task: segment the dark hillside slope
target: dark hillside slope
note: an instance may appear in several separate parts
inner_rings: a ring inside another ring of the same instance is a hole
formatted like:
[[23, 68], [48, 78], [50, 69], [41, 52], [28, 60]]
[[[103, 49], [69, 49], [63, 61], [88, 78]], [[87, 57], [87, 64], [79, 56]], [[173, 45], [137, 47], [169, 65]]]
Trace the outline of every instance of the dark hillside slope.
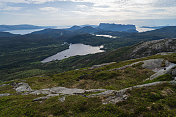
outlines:
[[176, 26], [169, 26], [162, 28], [151, 31], [145, 32], [140, 34], [146, 35], [150, 35], [161, 36], [165, 38], [176, 38]]
[[0, 32], [0, 37], [11, 37], [18, 36], [18, 34], [14, 34], [7, 32]]

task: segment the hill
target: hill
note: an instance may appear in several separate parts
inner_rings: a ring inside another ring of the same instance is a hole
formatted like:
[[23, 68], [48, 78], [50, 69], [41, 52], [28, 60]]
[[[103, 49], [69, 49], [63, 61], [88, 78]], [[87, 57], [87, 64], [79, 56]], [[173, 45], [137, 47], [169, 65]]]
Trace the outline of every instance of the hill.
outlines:
[[0, 32], [0, 37], [10, 37], [19, 36], [16, 34], [12, 34], [8, 32]]
[[[117, 38], [98, 37], [94, 35], [83, 33], [72, 31], [56, 29], [46, 29], [44, 30], [35, 32], [30, 34], [24, 35], [19, 35], [12, 37], [0, 37], [0, 52], [1, 50], [0, 57], [0, 76], [1, 80], [6, 80], [20, 78], [28, 77], [38, 75], [42, 73], [49, 74], [61, 72], [70, 70], [89, 66], [108, 62], [117, 61], [121, 61], [138, 57], [148, 56], [158, 53], [156, 52], [161, 52], [166, 51], [166, 48], [168, 48], [167, 52], [175, 50], [171, 48], [169, 49], [170, 45], [174, 47], [175, 45], [169, 42], [169, 46], [163, 46], [164, 48], [160, 50], [154, 51], [150, 49], [145, 48], [140, 50], [136, 53], [131, 54], [134, 47], [138, 46], [139, 43], [152, 40], [158, 40], [162, 39], [162, 33], [165, 33], [169, 31], [161, 29], [156, 31], [158, 31], [157, 35], [152, 35], [152, 32], [142, 33], [136, 33], [132, 34], [123, 32], [123, 33], [115, 32], [112, 34], [118, 35]], [[93, 46], [97, 46], [104, 45], [105, 53], [100, 53], [92, 55], [78, 56], [72, 57], [62, 61], [56, 61], [45, 64], [42, 64], [40, 61], [63, 50], [68, 49], [69, 46], [70, 45], [64, 42], [73, 43], [79, 43], [88, 44]], [[173, 29], [168, 33], [174, 33]], [[172, 38], [176, 36], [173, 34]], [[130, 54], [132, 56], [126, 56]], [[167, 38], [167, 34], [165, 37]], [[140, 52], [144, 52], [143, 54]], [[111, 32], [106, 32], [109, 33]]]
[[[176, 82], [174, 81], [175, 73], [176, 59], [174, 54], [167, 53], [166, 55], [158, 55], [116, 63], [117, 62], [103, 64], [81, 69], [74, 70], [58, 74], [53, 74], [49, 76], [44, 75], [22, 79], [15, 80], [1, 83], [0, 88], [0, 103], [1, 105], [0, 116], [83, 116], [87, 117], [92, 116], [129, 116], [133, 117], [138, 116], [176, 116], [176, 110], [175, 106], [176, 102], [175, 98], [176, 92], [175, 87]], [[158, 76], [158, 73], [162, 74]], [[153, 79], [148, 79], [152, 77]], [[157, 76], [153, 78], [154, 77], [151, 76]]]

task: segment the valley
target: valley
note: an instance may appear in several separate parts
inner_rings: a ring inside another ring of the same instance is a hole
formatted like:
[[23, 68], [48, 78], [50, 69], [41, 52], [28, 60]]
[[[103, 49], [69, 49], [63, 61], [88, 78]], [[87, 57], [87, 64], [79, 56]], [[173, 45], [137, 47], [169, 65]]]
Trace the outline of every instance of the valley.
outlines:
[[146, 117], [151, 116], [176, 116], [176, 99], [175, 81], [176, 75], [175, 71], [176, 63], [176, 39], [176, 27], [172, 26], [145, 32], [128, 32], [124, 31], [120, 32], [116, 31], [106, 31], [98, 30], [92, 27], [73, 27], [70, 29], [46, 29], [22, 35], [18, 34], [13, 34], [5, 32], [0, 32], [0, 109], [0, 116], [35, 116], [39, 117], [48, 116], [52, 116], [56, 117], [61, 116], [78, 116], [82, 117], [97, 116], [118, 116], [131, 117], [142, 116]]

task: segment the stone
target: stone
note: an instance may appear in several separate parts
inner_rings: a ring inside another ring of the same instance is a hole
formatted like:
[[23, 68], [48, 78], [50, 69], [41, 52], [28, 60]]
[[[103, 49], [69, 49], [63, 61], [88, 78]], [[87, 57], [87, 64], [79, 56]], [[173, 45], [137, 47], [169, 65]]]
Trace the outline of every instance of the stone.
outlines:
[[85, 93], [85, 90], [81, 89], [72, 88], [58, 87], [52, 87], [54, 88], [43, 89], [34, 91], [29, 94], [33, 94], [36, 95], [45, 94], [49, 94], [47, 95], [52, 94], [66, 94], [70, 95], [81, 94]]
[[176, 67], [176, 64], [172, 64], [174, 63], [170, 64], [170, 66], [166, 67], [163, 69], [161, 69], [150, 77], [150, 80], [152, 80], [162, 75], [167, 74], [172, 74], [172, 69]]
[[40, 101], [45, 100], [51, 97], [59, 96], [59, 94], [49, 94], [49, 95], [37, 98], [32, 101]]
[[159, 82], [155, 82], [141, 85], [134, 86], [131, 88], [139, 88], [146, 87], [153, 86], [165, 83], [167, 83], [167, 81], [157, 81]]
[[16, 84], [15, 89], [17, 92], [29, 92], [33, 91], [29, 85], [27, 84], [29, 83], [25, 83], [21, 82], [21, 83]]
[[51, 94], [47, 95], [47, 97], [53, 97], [61, 95], [59, 94]]
[[163, 52], [156, 54], [157, 55], [167, 55], [175, 53], [176, 52]]
[[91, 93], [98, 92], [107, 91], [105, 90], [107, 89], [92, 89], [88, 90], [86, 90], [84, 91], [90, 93], [93, 92]]
[[111, 63], [106, 63], [98, 65], [95, 65], [89, 68], [90, 70], [98, 68], [109, 65], [116, 63], [117, 62], [109, 62]]
[[3, 93], [5, 94], [0, 94], [0, 97], [6, 96], [10, 96], [10, 94], [8, 93]]
[[109, 90], [96, 94], [92, 94], [86, 97], [92, 97], [105, 96], [112, 94], [116, 91], [114, 90]]
[[85, 90], [81, 89], [71, 88], [59, 87], [55, 87], [50, 89], [52, 93], [61, 94], [65, 94], [72, 95], [77, 94], [81, 94], [85, 93]]
[[34, 101], [40, 101], [48, 99], [50, 97], [44, 96], [46, 97], [40, 97], [33, 100]]
[[0, 85], [0, 87], [3, 87], [8, 85], [10, 84], [4, 84]]
[[176, 76], [176, 68], [172, 69], [171, 75], [174, 76]]
[[140, 61], [138, 62], [137, 62], [127, 65], [124, 66], [119, 68], [110, 69], [109, 71], [114, 71], [126, 69], [126, 68], [131, 67], [134, 65], [138, 64], [144, 61]]
[[[149, 56], [154, 55], [158, 53], [165, 52], [175, 52], [176, 48], [175, 43], [175, 39], [159, 39], [161, 40], [156, 40], [144, 42], [140, 44], [139, 44], [136, 46], [135, 47], [129, 56], [132, 58], [139, 58]], [[164, 55], [166, 54], [161, 54]]]
[[31, 94], [37, 95], [44, 94], [51, 94], [51, 93], [50, 89], [40, 89], [42, 90], [37, 90], [30, 93]]
[[145, 63], [141, 66], [146, 69], [150, 69], [154, 71], [155, 72], [156, 72], [162, 68], [163, 67], [161, 67], [164, 59], [151, 59], [143, 61]]
[[65, 96], [62, 97], [58, 99], [58, 100], [62, 102], [66, 101], [65, 100]]

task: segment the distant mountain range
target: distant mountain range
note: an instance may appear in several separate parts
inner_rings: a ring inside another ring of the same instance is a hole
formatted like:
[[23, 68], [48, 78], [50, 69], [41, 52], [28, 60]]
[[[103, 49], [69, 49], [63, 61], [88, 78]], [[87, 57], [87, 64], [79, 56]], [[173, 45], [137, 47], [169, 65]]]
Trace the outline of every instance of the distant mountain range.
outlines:
[[77, 25], [70, 27], [72, 28], [67, 28], [66, 30], [74, 31], [78, 30], [76, 31], [84, 32], [93, 33], [103, 31], [111, 31], [126, 32], [139, 32], [136, 30], [136, 26], [134, 25], [128, 25], [116, 24], [112, 23], [114, 24], [105, 23], [100, 23], [98, 26], [94, 25], [87, 25], [77, 26]]
[[97, 28], [108, 31], [115, 31], [124, 32], [122, 31], [127, 32], [137, 32], [135, 25], [128, 25], [116, 24], [112, 23], [114, 24], [103, 23], [100, 23], [98, 27]]
[[145, 28], [154, 29], [158, 29], [163, 28], [168, 26], [143, 26], [140, 28]]
[[37, 29], [50, 28], [56, 28], [53, 26], [41, 26], [29, 25], [26, 24], [22, 25], [0, 25], [0, 31], [5, 31], [18, 30], [24, 30]]

